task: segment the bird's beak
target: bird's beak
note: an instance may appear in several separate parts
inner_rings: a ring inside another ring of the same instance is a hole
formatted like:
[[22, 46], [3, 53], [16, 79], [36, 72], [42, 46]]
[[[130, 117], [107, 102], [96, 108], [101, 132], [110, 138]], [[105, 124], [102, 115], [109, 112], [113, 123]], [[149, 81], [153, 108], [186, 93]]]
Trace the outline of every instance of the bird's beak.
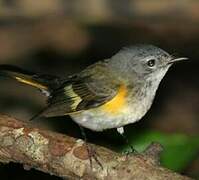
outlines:
[[182, 57], [180, 58], [176, 58], [169, 61], [168, 64], [172, 64], [176, 62], [185, 61], [183, 60], [188, 60], [188, 58], [186, 57]]

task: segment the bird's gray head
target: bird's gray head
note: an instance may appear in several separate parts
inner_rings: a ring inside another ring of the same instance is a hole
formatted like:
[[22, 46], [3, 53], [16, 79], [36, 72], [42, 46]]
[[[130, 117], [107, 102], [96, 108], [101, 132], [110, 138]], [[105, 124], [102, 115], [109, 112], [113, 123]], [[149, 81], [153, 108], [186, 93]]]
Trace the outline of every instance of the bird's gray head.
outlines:
[[133, 80], [138, 79], [136, 80], [143, 81], [156, 81], [160, 82], [169, 68], [174, 62], [184, 60], [188, 58], [175, 58], [168, 53], [161, 49], [155, 46], [151, 45], [146, 45], [142, 44], [144, 45], [137, 45], [126, 48], [124, 48], [114, 55], [111, 59], [113, 66], [119, 70], [116, 71], [118, 71], [125, 76], [126, 72], [129, 80], [133, 77]]
[[156, 91], [160, 83], [170, 66], [175, 62], [187, 59], [188, 58], [175, 58], [163, 50], [155, 46], [151, 45], [135, 45], [137, 46], [132, 46], [121, 50], [110, 59], [109, 64], [109, 68], [110, 66], [113, 73], [111, 73], [116, 75], [119, 81], [124, 81], [132, 90], [129, 96], [129, 100], [134, 107], [138, 113], [136, 118], [139, 119], [145, 114], [150, 107], [152, 103], [155, 96]]

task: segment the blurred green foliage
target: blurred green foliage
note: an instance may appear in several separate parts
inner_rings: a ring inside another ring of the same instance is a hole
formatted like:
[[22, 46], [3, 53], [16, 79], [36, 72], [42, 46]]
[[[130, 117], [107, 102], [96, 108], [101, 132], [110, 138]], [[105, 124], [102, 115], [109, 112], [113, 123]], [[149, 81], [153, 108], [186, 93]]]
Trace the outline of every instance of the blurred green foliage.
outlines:
[[[181, 172], [183, 170], [190, 164], [197, 155], [199, 151], [199, 137], [194, 136], [194, 137], [189, 136], [182, 134], [171, 134], [163, 133], [155, 131], [146, 131], [138, 133], [136, 132], [132, 133], [127, 132], [130, 145], [134, 147], [138, 152], [141, 152], [145, 150], [147, 146], [149, 146], [152, 142], [156, 142], [160, 143], [163, 147], [164, 149], [160, 157], [160, 161], [163, 166], [175, 171]], [[128, 151], [129, 147], [128, 145], [125, 145], [121, 147], [120, 146], [119, 151], [124, 152]]]

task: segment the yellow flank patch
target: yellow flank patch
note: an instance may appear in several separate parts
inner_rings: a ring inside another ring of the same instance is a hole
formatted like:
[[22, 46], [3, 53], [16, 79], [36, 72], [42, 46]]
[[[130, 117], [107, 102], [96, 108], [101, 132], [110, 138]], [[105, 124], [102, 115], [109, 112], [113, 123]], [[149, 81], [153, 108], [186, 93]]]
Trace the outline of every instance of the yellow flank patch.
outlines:
[[19, 77], [15, 77], [16, 80], [25, 84], [27, 84], [34, 87], [41, 89], [47, 90], [48, 89], [47, 86], [45, 86], [34, 81], [24, 79]]
[[102, 106], [103, 110], [107, 111], [107, 112], [115, 114], [115, 113], [119, 113], [120, 111], [124, 106], [126, 102], [127, 89], [126, 86], [122, 85], [122, 87], [121, 85], [116, 96], [111, 100]]

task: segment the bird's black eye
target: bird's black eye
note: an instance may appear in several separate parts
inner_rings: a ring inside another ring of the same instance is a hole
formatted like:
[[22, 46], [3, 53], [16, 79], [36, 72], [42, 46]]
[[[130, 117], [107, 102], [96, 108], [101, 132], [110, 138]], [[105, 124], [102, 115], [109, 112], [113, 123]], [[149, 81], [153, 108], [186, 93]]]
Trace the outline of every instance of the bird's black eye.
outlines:
[[155, 59], [151, 59], [147, 61], [147, 65], [150, 67], [154, 67], [156, 62], [156, 60]]

